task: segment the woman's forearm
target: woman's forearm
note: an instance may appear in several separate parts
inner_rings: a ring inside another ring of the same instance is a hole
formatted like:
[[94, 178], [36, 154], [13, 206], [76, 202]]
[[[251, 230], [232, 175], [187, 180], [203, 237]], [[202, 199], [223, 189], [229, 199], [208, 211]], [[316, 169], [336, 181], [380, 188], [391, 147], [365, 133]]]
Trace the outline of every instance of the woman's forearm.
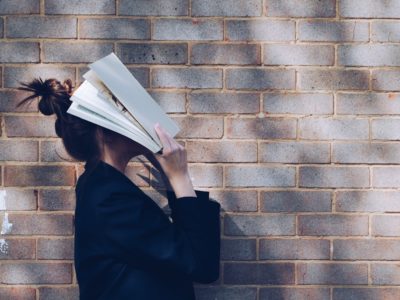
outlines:
[[177, 199], [178, 198], [183, 197], [192, 196], [196, 197], [196, 193], [195, 193], [191, 179], [188, 173], [185, 174], [177, 176], [173, 176], [173, 177], [169, 179], [170, 184], [174, 191]]

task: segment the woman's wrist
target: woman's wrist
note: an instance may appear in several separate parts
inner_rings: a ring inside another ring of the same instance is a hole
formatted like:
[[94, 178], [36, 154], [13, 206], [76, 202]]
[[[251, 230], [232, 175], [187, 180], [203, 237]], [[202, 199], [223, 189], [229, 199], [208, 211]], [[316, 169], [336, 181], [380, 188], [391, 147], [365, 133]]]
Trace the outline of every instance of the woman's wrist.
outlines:
[[196, 197], [196, 193], [195, 193], [191, 179], [188, 172], [183, 174], [181, 174], [171, 177], [169, 180], [171, 186], [175, 193], [176, 197], [176, 198], [185, 197]]

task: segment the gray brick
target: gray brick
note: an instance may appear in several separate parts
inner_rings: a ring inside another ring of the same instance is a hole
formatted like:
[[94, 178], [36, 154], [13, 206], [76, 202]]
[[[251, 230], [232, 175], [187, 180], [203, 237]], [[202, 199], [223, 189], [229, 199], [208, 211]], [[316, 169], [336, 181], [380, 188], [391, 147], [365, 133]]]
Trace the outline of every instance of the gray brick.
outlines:
[[333, 65], [335, 58], [335, 52], [333, 46], [323, 45], [303, 45], [281, 44], [264, 44], [264, 52], [263, 63], [266, 65]]
[[400, 99], [400, 94], [396, 94], [376, 93], [360, 94], [340, 93], [337, 98], [337, 114], [348, 114], [352, 115], [357, 114], [367, 114], [365, 115], [384, 114], [388, 115], [395, 114], [400, 114], [400, 104], [398, 103]]
[[247, 68], [245, 69], [228, 69], [226, 72], [226, 85], [228, 89], [241, 89], [262, 90], [269, 89], [273, 90], [278, 89], [286, 90], [295, 88], [295, 70], [277, 69], [272, 70], [270, 69], [265, 69]]
[[312, 284], [335, 285], [364, 285], [368, 284], [368, 265], [360, 263], [355, 264], [341, 263], [299, 263], [297, 270], [299, 284]]
[[220, 190], [214, 190], [210, 191], [210, 198], [218, 200], [221, 206], [224, 211], [237, 212], [253, 212], [257, 211], [257, 201], [258, 203], [257, 191], [253, 190], [231, 190], [224, 189]]
[[400, 260], [400, 254], [397, 250], [400, 245], [400, 241], [397, 240], [381, 239], [380, 240], [367, 238], [369, 239], [339, 239], [333, 241], [333, 259], [338, 260]]
[[314, 115], [323, 114], [333, 114], [333, 95], [325, 93], [265, 93], [263, 100], [264, 111], [269, 114], [303, 114], [307, 115], [310, 114]]
[[248, 287], [226, 286], [209, 286], [195, 285], [195, 292], [196, 296], [199, 300], [218, 299], [227, 299], [234, 300], [249, 299], [253, 300], [257, 298], [257, 288], [253, 287]]
[[372, 0], [339, 0], [339, 10], [340, 16], [344, 17], [359, 18], [393, 18], [400, 17], [400, 3], [396, 0], [378, 0], [380, 1]]
[[226, 131], [228, 138], [243, 138], [250, 139], [248, 138], [273, 139], [292, 139], [296, 138], [296, 131], [297, 121], [294, 119], [268, 118], [237, 118], [233, 117], [227, 119]]
[[179, 43], [170, 44], [158, 43], [146, 44], [120, 43], [122, 44], [117, 44], [116, 53], [120, 58], [123, 63], [130, 64], [186, 64], [188, 61], [187, 55], [188, 49], [187, 44]]
[[340, 45], [338, 49], [338, 64], [345, 66], [400, 66], [400, 45], [384, 44], [367, 44], [363, 45]]
[[169, 1], [161, 0], [119, 0], [119, 5], [118, 9], [119, 15], [147, 16], [177, 16], [188, 15], [189, 5], [189, 0], [167, 0]]
[[400, 145], [393, 143], [333, 143], [333, 153], [332, 158], [333, 162], [338, 163], [347, 163], [390, 164], [400, 164]]
[[248, 113], [259, 113], [259, 106], [260, 98], [257, 93], [202, 93], [194, 92], [189, 94], [189, 104], [188, 108], [191, 113], [206, 113], [210, 114], [217, 113], [239, 113], [243, 114]]
[[243, 214], [241, 215], [238, 214], [232, 215], [225, 214], [224, 221], [224, 235], [243, 236], [250, 236], [248, 235], [263, 236], [267, 235], [270, 236], [294, 235], [296, 230], [295, 223], [295, 216], [286, 214], [278, 215], [251, 215], [253, 216]]
[[[147, 88], [150, 86], [149, 79], [149, 75], [150, 73], [149, 68], [143, 67], [128, 67], [128, 69], [132, 74], [139, 82], [143, 87]], [[84, 79], [82, 75], [88, 71], [90, 69], [87, 67], [81, 67], [79, 68], [78, 69], [78, 84], [82, 83]]]
[[371, 132], [372, 139], [381, 140], [400, 140], [400, 119], [373, 119], [372, 121]]
[[221, 239], [221, 260], [233, 260], [237, 261], [244, 260], [256, 260], [256, 239]]
[[373, 175], [372, 181], [372, 185], [373, 187], [377, 187], [386, 188], [393, 187], [395, 188], [400, 187], [400, 168], [398, 167], [374, 167], [372, 171]]
[[324, 167], [310, 167], [306, 166], [304, 167], [300, 167], [299, 172], [299, 187], [315, 187], [338, 188], [360, 188], [369, 186], [369, 171], [368, 167], [346, 167], [342, 166]]
[[227, 40], [246, 40], [251, 41], [255, 40], [270, 41], [291, 41], [295, 39], [295, 22], [287, 20], [227, 20], [225, 32]]
[[397, 300], [400, 292], [400, 288], [392, 288], [372, 287], [368, 288], [367, 286], [362, 288], [333, 288], [333, 300], [344, 300], [342, 299], [351, 300], [360, 300], [358, 299], [369, 300], [383, 299], [388, 300]]
[[76, 27], [77, 19], [69, 17], [55, 17], [33, 16], [11, 16], [7, 18], [7, 27], [6, 36], [13, 38], [76, 38]]
[[303, 21], [299, 21], [298, 29], [299, 39], [303, 41], [327, 41], [334, 42], [345, 41], [349, 42], [356, 41], [360, 42], [363, 41], [369, 41], [369, 25], [367, 22], [345, 21], [319, 20], [305, 20]]
[[59, 299], [71, 299], [75, 300], [79, 298], [79, 288], [78, 286], [62, 287], [59, 286], [55, 287], [44, 286], [40, 286], [39, 288], [38, 286], [39, 293], [42, 300]]
[[109, 54], [113, 51], [113, 43], [82, 42], [60, 42], [56, 42], [43, 42], [43, 48], [44, 62], [83, 63], [90, 63], [103, 57]]
[[295, 267], [293, 263], [224, 263], [224, 284], [249, 285], [266, 285], [289, 284], [294, 284], [295, 276]]
[[51, 117], [46, 116], [42, 115], [40, 116], [12, 115], [8, 115], [4, 117], [5, 131], [8, 137], [57, 137], [55, 130], [55, 114]]
[[301, 259], [299, 260], [316, 259], [330, 259], [330, 240], [314, 239], [260, 239], [259, 252], [259, 260], [294, 260]]
[[223, 24], [221, 20], [207, 19], [156, 19], [154, 22], [153, 34], [152, 38], [155, 40], [223, 40]]
[[38, 205], [40, 210], [47, 211], [56, 211], [60, 210], [63, 211], [67, 210], [70, 211], [74, 211], [76, 206], [76, 199], [74, 187], [70, 189], [41, 189], [39, 192]]
[[63, 3], [61, 3], [57, 0], [45, 0], [45, 14], [66, 14], [81, 15], [85, 14], [90, 15], [94, 15], [115, 14], [115, 0], [89, 0], [85, 1], [73, 0]]
[[223, 134], [223, 117], [207, 117], [207, 118], [188, 115], [183, 116], [179, 116], [173, 117], [173, 120], [176, 121], [181, 130], [174, 138], [208, 138], [206, 139], [215, 138], [221, 138]]
[[206, 165], [189, 165], [189, 173], [192, 178], [193, 182], [193, 186], [198, 187], [222, 187], [223, 179], [223, 168], [219, 165], [215, 165], [210, 164]]
[[371, 29], [371, 37], [372, 41], [377, 42], [400, 42], [400, 23], [398, 22], [390, 22], [374, 21], [376, 22], [372, 22]]
[[338, 191], [336, 197], [336, 211], [357, 212], [400, 212], [400, 202], [398, 201], [400, 194], [398, 191]]
[[251, 44], [246, 45], [240, 44], [232, 45], [234, 44], [214, 44], [202, 43], [200, 44], [196, 44], [192, 46], [191, 55], [191, 64], [217, 64], [248, 65], [259, 65], [261, 62], [261, 51], [259, 45]]
[[259, 150], [259, 158], [261, 162], [271, 162], [294, 163], [330, 163], [330, 148], [329, 144], [325, 143], [318, 143], [296, 142], [268, 142], [266, 143], [260, 143]]
[[266, 9], [267, 16], [284, 17], [336, 17], [336, 0], [271, 0], [266, 0]]
[[369, 87], [369, 75], [368, 71], [360, 70], [327, 69], [319, 70], [304, 70], [299, 70], [299, 81], [298, 85], [301, 89], [306, 90], [367, 90]]
[[30, 95], [30, 93], [29, 92], [14, 90], [0, 90], [0, 112], [37, 112], [38, 110], [38, 103], [37, 99], [34, 99], [33, 101], [18, 108], [16, 108], [17, 103], [22, 99]]
[[[372, 218], [371, 234], [374, 236], [393, 237], [397, 238], [400, 234], [400, 216], [396, 215], [373, 215]], [[392, 250], [390, 253], [395, 256], [390, 258], [386, 257], [385, 259], [399, 260], [400, 255], [397, 251], [393, 249], [397, 249], [391, 245], [386, 245], [385, 249], [388, 251]], [[399, 241], [395, 244], [398, 246]]]
[[281, 299], [294, 300], [307, 300], [311, 299], [326, 300], [330, 300], [330, 289], [321, 287], [322, 288], [318, 288], [310, 287], [312, 288], [304, 287], [273, 287], [269, 288], [265, 287], [260, 287], [260, 293], [259, 300]]
[[397, 264], [377, 263], [373, 263], [375, 264], [371, 264], [371, 274], [372, 284], [377, 285], [399, 285], [400, 283], [400, 278], [399, 265]]
[[400, 91], [400, 71], [396, 70], [373, 70], [372, 73], [372, 88], [373, 90], [384, 91]]
[[7, 210], [26, 211], [36, 211], [38, 207], [37, 202], [37, 195], [38, 193], [36, 189], [31, 189], [9, 188], [2, 188], [5, 192], [6, 190], [5, 205]]
[[258, 0], [239, 1], [233, 0], [192, 0], [192, 5], [191, 10], [192, 16], [260, 16], [262, 13], [262, 1]]
[[59, 161], [64, 162], [78, 162], [72, 157], [71, 157], [65, 149], [65, 147], [62, 142], [61, 138], [56, 139], [58, 140], [46, 141], [41, 141], [41, 146], [40, 161], [43, 162], [55, 162]]
[[252, 166], [246, 165], [241, 166], [227, 166], [225, 170], [226, 182], [225, 181], [226, 186], [233, 187], [286, 187], [295, 185], [295, 167], [282, 167], [260, 166], [256, 165]]
[[337, 214], [325, 215], [327, 214], [321, 215], [313, 214], [315, 215], [302, 215], [298, 216], [298, 227], [299, 235], [312, 236], [357, 236], [368, 235], [368, 216], [364, 215], [341, 215]]
[[222, 88], [222, 69], [194, 68], [157, 68], [152, 70], [152, 87], [167, 88]]
[[4, 29], [3, 18], [0, 18], [0, 38], [1, 38], [5, 35], [3, 33]]
[[104, 18], [89, 18], [85, 19], [79, 19], [79, 34], [80, 38], [110, 39], [140, 39], [144, 40], [146, 39], [150, 39], [150, 24], [149, 20], [141, 19], [117, 18], [112, 18], [108, 19]]
[[150, 94], [153, 98], [161, 107], [165, 112], [170, 113], [181, 113], [186, 112], [186, 106], [185, 108], [186, 99], [186, 95], [185, 93], [173, 92], [150, 92]]
[[40, 7], [40, 1], [38, 0], [21, 0], [17, 1], [13, 0], [3, 0], [1, 1], [0, 2], [0, 11], [2, 15], [9, 14], [35, 14], [39, 13]]
[[0, 42], [0, 63], [32, 63], [39, 62], [39, 43], [35, 42]]
[[73, 238], [60, 238], [54, 239], [42, 238], [38, 238], [37, 243], [37, 259], [58, 259], [63, 260], [70, 259], [74, 259], [74, 242]]
[[6, 139], [8, 140], [0, 140], [0, 161], [38, 161], [38, 141], [20, 140]]
[[299, 191], [267, 191], [261, 192], [261, 196], [260, 209], [263, 212], [331, 212], [331, 193], [324, 191], [307, 191], [301, 190]]
[[58, 80], [63, 81], [66, 79], [70, 79], [74, 82], [75, 74], [75, 69], [70, 67], [62, 66], [63, 67], [48, 65], [37, 65], [18, 67], [4, 67], [4, 87], [14, 88], [19, 86], [18, 81], [26, 82], [31, 81], [34, 77], [49, 78], [55, 78]]

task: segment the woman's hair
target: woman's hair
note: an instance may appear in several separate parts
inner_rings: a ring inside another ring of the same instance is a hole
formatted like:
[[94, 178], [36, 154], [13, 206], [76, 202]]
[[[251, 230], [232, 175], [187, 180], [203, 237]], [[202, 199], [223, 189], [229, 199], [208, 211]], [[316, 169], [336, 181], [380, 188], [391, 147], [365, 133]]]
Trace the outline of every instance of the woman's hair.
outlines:
[[100, 157], [101, 152], [99, 144], [99, 128], [104, 131], [102, 133], [110, 134], [110, 131], [95, 124], [70, 114], [66, 112], [69, 107], [72, 103], [70, 99], [73, 89], [72, 82], [69, 78], [62, 83], [54, 78], [43, 80], [39, 77], [34, 79], [29, 83], [20, 82], [19, 90], [29, 91], [33, 94], [21, 100], [17, 105], [17, 107], [31, 101], [36, 97], [40, 97], [38, 105], [38, 108], [41, 113], [48, 116], [54, 114], [58, 115], [55, 124], [55, 131], [58, 137], [61, 137], [65, 148], [69, 155], [79, 161], [98, 161]]

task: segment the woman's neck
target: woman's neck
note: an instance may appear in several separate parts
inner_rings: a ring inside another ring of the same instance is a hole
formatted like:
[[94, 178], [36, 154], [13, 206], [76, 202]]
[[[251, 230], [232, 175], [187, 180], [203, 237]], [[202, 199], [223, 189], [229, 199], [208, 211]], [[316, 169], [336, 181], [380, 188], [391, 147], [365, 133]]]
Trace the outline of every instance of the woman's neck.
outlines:
[[100, 159], [107, 163], [111, 165], [120, 171], [120, 172], [125, 173], [125, 170], [129, 161], [130, 161], [131, 157], [125, 156], [120, 153], [117, 153], [109, 151], [104, 151], [104, 155]]

